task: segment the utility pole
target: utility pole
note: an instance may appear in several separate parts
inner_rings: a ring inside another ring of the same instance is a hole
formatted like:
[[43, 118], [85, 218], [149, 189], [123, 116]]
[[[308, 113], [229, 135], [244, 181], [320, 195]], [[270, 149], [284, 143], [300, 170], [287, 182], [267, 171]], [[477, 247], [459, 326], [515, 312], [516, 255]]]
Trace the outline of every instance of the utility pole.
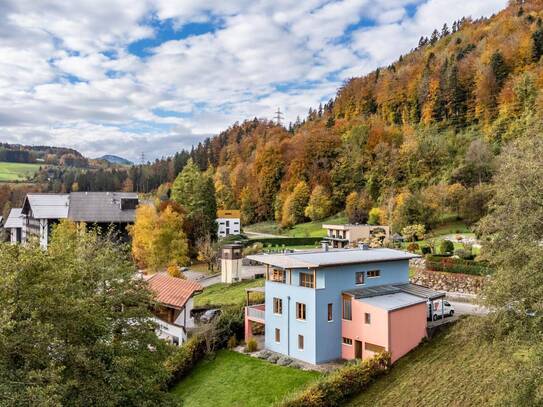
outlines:
[[275, 118], [277, 122], [278, 126], [279, 125], [283, 124], [281, 123], [283, 119], [283, 114], [280, 110], [280, 108], [279, 107], [275, 113]]
[[142, 152], [140, 157], [140, 161], [141, 165], [144, 165], [145, 163], [145, 156], [144, 152]]

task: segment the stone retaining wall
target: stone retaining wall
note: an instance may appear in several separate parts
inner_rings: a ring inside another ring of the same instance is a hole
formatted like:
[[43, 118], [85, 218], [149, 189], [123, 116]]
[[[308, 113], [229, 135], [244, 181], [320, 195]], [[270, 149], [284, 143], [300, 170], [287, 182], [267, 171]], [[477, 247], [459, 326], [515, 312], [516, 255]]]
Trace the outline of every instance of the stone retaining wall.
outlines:
[[485, 277], [469, 275], [457, 273], [453, 273], [430, 271], [419, 268], [413, 268], [411, 277], [410, 279], [411, 283], [420, 285], [441, 291], [472, 294], [478, 294], [484, 285], [487, 278]]

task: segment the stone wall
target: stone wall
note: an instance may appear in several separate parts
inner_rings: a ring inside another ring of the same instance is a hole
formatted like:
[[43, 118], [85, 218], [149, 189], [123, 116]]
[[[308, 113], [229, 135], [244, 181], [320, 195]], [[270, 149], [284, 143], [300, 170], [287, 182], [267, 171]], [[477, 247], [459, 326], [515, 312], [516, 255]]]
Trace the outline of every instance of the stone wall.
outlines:
[[411, 283], [420, 285], [441, 291], [471, 294], [478, 294], [484, 285], [487, 278], [485, 277], [469, 275], [457, 273], [452, 273], [432, 271], [428, 271], [422, 268], [415, 267], [410, 270], [412, 270], [410, 279]]

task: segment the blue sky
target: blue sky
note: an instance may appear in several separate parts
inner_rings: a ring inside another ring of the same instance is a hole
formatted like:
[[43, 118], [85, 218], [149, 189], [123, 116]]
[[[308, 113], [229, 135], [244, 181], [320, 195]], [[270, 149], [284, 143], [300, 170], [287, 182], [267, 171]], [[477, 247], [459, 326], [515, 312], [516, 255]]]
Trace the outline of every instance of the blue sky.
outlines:
[[306, 114], [308, 109], [330, 99], [345, 79], [367, 73], [379, 66], [387, 65], [415, 46], [420, 36], [464, 16], [488, 16], [504, 7], [507, 0], [483, 0], [464, 2], [452, 0], [305, 0], [198, 0], [100, 0], [58, 1], [0, 0], [0, 128], [5, 142], [59, 145], [73, 147], [90, 157], [114, 153], [135, 160], [144, 152], [149, 159], [172, 154], [224, 129], [236, 121], [254, 117], [271, 118], [279, 106], [289, 122]]

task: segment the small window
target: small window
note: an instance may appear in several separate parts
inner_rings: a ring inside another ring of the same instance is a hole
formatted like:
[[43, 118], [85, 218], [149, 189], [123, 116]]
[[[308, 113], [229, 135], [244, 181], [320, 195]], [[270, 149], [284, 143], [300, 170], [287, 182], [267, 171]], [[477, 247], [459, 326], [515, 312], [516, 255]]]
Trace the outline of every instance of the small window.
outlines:
[[351, 299], [349, 298], [345, 298], [344, 296], [343, 301], [343, 319], [348, 320], [352, 320], [351, 301]]
[[352, 345], [353, 342], [352, 339], [344, 337], [342, 339], [343, 344], [348, 345]]
[[300, 320], [306, 320], [306, 304], [300, 303], [296, 303], [296, 318]]
[[356, 272], [355, 275], [355, 282], [357, 285], [362, 284], [364, 284], [364, 272], [362, 271], [360, 272]]
[[369, 313], [365, 313], [365, 323], [367, 324], [371, 324], [371, 314]]
[[329, 322], [333, 320], [333, 304], [331, 303], [329, 303], [327, 308], [328, 314], [327, 319]]
[[369, 270], [371, 271], [367, 271], [367, 277], [370, 278], [380, 277], [380, 270]]
[[314, 275], [309, 273], [304, 273], [300, 272], [299, 275], [299, 285], [303, 287], [314, 288]]
[[271, 281], [285, 283], [286, 279], [286, 277], [285, 279], [286, 274], [284, 270], [273, 269], [270, 277]]
[[275, 342], [279, 343], [280, 341], [280, 329], [276, 328], [275, 329]]
[[273, 298], [273, 310], [274, 314], [282, 315], [282, 299], [278, 298]]
[[298, 349], [300, 350], [304, 350], [304, 336], [302, 335], [298, 335]]

